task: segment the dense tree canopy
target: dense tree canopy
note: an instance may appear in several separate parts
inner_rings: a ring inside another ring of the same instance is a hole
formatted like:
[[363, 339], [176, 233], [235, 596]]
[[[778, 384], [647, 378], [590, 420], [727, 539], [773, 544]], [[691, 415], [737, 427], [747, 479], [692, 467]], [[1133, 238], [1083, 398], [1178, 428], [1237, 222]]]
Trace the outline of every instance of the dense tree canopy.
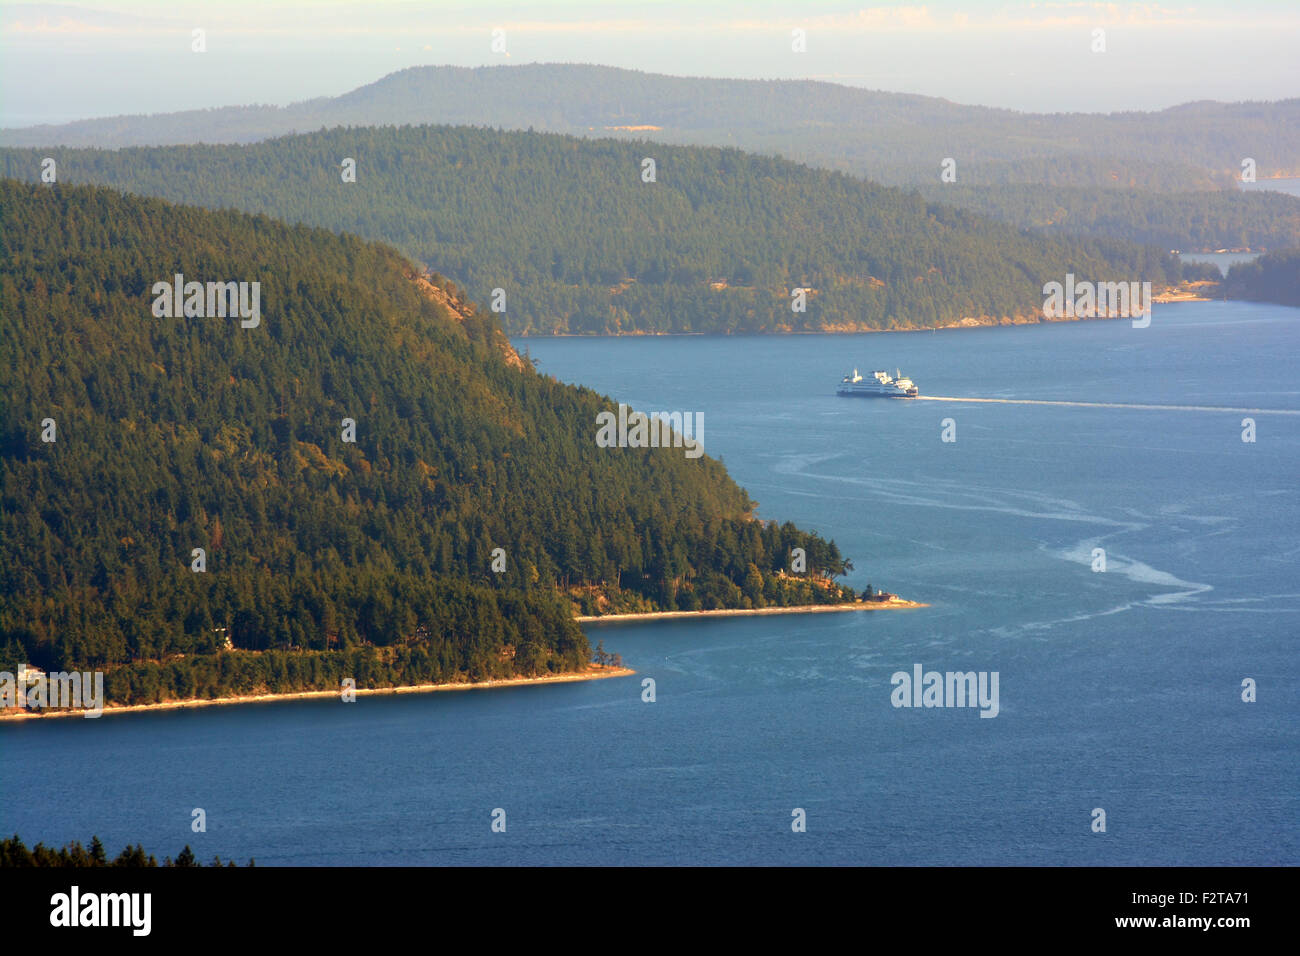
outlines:
[[1002, 186], [971, 186], [960, 184], [935, 184], [921, 190], [928, 200], [961, 206], [1045, 235], [1082, 235], [1117, 238], [1187, 252], [1212, 251], [1225, 248], [1262, 251], [1300, 245], [1300, 198], [1277, 193], [1212, 191], [1159, 194], [1129, 189], [1062, 187], [1026, 185]]
[[1236, 263], [1231, 267], [1224, 283], [1227, 293], [1230, 297], [1259, 301], [1267, 301], [1300, 308], [1300, 248], [1278, 250], [1248, 262]]
[[[213, 208], [233, 207], [388, 241], [461, 284], [475, 301], [490, 302], [495, 289], [504, 290], [504, 325], [511, 334], [627, 332], [742, 332], [844, 328], [915, 328], [951, 324], [972, 317], [1032, 319], [1041, 316], [1042, 286], [1069, 273], [1099, 281], [1176, 282], [1180, 268], [1167, 249], [1102, 239], [1043, 238], [969, 212], [845, 175], [727, 149], [709, 149], [458, 127], [335, 129], [248, 145], [54, 151], [60, 182], [92, 182]], [[38, 177], [43, 151], [0, 150], [0, 173], [28, 180]], [[805, 312], [792, 309], [793, 289], [809, 289]], [[356, 160], [356, 182], [344, 182], [341, 165], [346, 157]], [[646, 157], [655, 160], [655, 182], [642, 179]]]
[[[479, 312], [447, 281], [417, 282], [410, 263], [386, 246], [234, 212], [213, 212], [86, 187], [34, 186], [2, 180], [0, 191], [0, 663], [9, 668], [25, 659], [47, 669], [108, 668], [110, 696], [118, 701], [325, 686], [352, 675], [360, 686], [542, 673], [582, 666], [590, 655], [568, 595], [589, 611], [634, 607], [671, 609], [838, 600], [841, 590], [825, 583], [846, 568], [834, 544], [796, 529], [753, 520], [754, 503], [710, 457], [687, 458], [681, 448], [601, 448], [595, 443], [597, 413], [617, 407], [608, 399], [538, 374], [513, 354], [491, 315]], [[156, 317], [153, 287], [180, 272], [189, 281], [259, 281], [262, 324], [244, 329], [237, 318]], [[806, 548], [809, 575], [793, 580], [783, 576], [792, 547]], [[355, 420], [355, 442], [344, 441], [343, 419]], [[193, 571], [195, 548], [203, 548], [206, 571]], [[496, 548], [504, 552], [504, 571], [491, 570]], [[745, 591], [756, 570], [762, 587]]]

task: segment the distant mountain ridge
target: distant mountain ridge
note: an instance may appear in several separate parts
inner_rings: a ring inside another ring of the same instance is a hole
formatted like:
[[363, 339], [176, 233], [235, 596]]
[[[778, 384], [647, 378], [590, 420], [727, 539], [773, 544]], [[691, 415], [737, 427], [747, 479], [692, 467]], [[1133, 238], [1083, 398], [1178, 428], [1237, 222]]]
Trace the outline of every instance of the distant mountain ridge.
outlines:
[[117, 146], [252, 142], [286, 134], [347, 125], [466, 124], [600, 136], [616, 135], [689, 145], [730, 145], [867, 176], [887, 184], [922, 184], [937, 181], [940, 161], [955, 158], [963, 184], [1034, 182], [1061, 186], [1124, 185], [1174, 190], [1224, 187], [1240, 172], [1243, 158], [1253, 158], [1262, 177], [1300, 172], [1300, 99], [1242, 103], [1192, 102], [1156, 112], [1029, 114], [911, 94], [881, 92], [811, 80], [743, 80], [669, 76], [595, 65], [533, 64], [471, 68], [436, 66], [407, 68], [340, 96], [315, 98], [284, 107], [249, 106], [87, 120], [59, 125], [0, 130], [0, 144], [8, 146]]

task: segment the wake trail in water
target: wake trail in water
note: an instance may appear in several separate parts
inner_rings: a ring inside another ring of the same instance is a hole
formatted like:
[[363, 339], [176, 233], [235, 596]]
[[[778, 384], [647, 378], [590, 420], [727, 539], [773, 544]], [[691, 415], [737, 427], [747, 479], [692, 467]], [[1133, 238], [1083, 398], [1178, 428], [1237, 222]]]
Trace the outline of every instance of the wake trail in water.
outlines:
[[1300, 410], [1282, 409], [1164, 404], [1113, 403], [1045, 400], [961, 397], [949, 397], [925, 395], [916, 397], [911, 400], [945, 402], [1032, 405], [1092, 408], [1114, 408], [1148, 410], [1163, 410], [1287, 415], [1300, 415]]

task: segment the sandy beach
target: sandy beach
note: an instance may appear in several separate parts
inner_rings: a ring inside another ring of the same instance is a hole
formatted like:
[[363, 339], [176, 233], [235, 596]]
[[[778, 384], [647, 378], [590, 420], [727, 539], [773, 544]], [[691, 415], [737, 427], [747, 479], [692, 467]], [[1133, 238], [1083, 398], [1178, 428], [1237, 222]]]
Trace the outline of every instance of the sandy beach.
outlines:
[[[388, 688], [359, 688], [355, 692], [358, 697], [370, 695], [423, 693], [446, 691], [481, 690], [508, 687], [583, 681], [634, 675], [635, 671], [630, 668], [593, 665], [588, 670], [533, 678], [514, 678], [490, 681], [411, 685]], [[341, 698], [341, 689], [328, 690], [259, 694], [207, 699], [174, 700], [148, 704], [122, 705], [105, 705], [103, 714], [137, 713], [227, 705], [310, 699]], [[85, 710], [67, 710], [25, 711], [9, 710], [0, 714], [0, 721], [18, 721], [62, 717], [77, 717], [85, 719]]]
[[917, 608], [926, 607], [930, 605], [896, 598], [886, 602], [858, 602], [847, 604], [768, 607], [756, 609], [727, 609], [692, 611], [652, 612], [591, 616], [579, 616], [574, 619], [581, 623], [624, 622], [681, 619], [698, 619], [716, 617], [822, 613]]
[[1217, 300], [1197, 292], [1167, 292], [1152, 297], [1152, 302], [1158, 304], [1169, 304], [1185, 302], [1209, 302]]
[[[651, 612], [595, 616], [577, 616], [574, 621], [584, 624], [770, 615], [784, 615], [922, 608], [930, 605], [895, 598], [885, 602], [857, 602], [846, 604], [786, 606], [751, 609], [726, 609], [695, 611]], [[360, 688], [355, 691], [357, 696], [478, 690], [592, 680], [634, 675], [635, 671], [629, 668], [593, 665], [588, 670], [531, 678], [514, 678], [490, 681], [411, 685], [386, 688]], [[341, 689], [253, 694], [221, 698], [173, 700], [147, 704], [106, 705], [101, 714], [137, 713], [231, 705], [314, 699], [340, 698]], [[0, 722], [67, 717], [85, 718], [85, 710], [20, 710], [13, 708], [0, 713]]]

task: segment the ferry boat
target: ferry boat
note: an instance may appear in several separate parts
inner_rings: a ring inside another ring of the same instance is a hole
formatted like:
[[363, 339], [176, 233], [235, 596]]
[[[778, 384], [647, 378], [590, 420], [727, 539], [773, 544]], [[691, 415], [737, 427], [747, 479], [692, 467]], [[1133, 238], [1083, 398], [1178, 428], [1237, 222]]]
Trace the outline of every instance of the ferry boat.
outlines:
[[854, 369], [851, 375], [845, 375], [837, 391], [837, 395], [855, 397], [915, 398], [920, 394], [912, 380], [901, 375], [897, 368], [893, 377], [886, 371], [878, 370], [871, 373], [872, 377], [868, 379], [859, 374], [858, 370]]

